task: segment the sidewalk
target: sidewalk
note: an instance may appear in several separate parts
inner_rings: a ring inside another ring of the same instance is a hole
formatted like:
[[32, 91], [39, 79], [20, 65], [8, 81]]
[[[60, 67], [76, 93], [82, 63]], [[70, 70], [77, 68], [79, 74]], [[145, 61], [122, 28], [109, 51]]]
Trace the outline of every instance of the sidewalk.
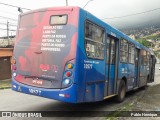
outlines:
[[0, 89], [4, 89], [11, 88], [11, 79], [8, 79], [4, 80], [0, 80]]
[[[143, 112], [147, 111], [149, 112], [153, 111], [151, 112], [156, 111], [160, 111], [160, 84], [156, 84], [158, 85], [149, 86], [147, 87], [145, 92], [144, 92], [143, 96], [137, 99], [133, 104], [128, 111], [133, 111], [137, 112], [137, 113], [142, 111]], [[136, 120], [134, 119], [139, 120], [160, 120], [160, 117], [119, 117], [116, 119], [113, 120]]]
[[156, 84], [158, 85], [154, 85], [147, 88], [146, 92], [145, 92], [143, 97], [138, 101], [137, 102], [133, 109], [134, 112], [134, 110], [139, 111], [160, 111], [160, 84]]

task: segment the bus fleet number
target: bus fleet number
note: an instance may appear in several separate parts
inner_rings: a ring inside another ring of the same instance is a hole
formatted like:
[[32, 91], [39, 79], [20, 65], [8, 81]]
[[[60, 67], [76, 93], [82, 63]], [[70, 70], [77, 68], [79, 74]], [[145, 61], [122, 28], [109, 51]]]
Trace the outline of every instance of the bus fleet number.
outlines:
[[92, 64], [84, 64], [84, 69], [92, 69]]

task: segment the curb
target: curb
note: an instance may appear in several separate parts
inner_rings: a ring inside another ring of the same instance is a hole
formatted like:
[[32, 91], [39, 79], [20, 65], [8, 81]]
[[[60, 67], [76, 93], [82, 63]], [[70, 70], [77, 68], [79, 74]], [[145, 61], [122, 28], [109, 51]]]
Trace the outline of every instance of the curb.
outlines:
[[10, 89], [11, 87], [11, 81], [12, 83], [11, 79], [3, 79], [5, 80], [0, 80], [0, 90], [6, 89]]
[[0, 87], [0, 90], [12, 88], [10, 87]]

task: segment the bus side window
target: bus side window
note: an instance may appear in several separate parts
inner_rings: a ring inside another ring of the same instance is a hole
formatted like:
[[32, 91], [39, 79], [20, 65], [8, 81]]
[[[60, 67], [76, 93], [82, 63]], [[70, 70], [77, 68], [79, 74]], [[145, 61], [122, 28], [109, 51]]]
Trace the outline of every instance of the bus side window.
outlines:
[[115, 62], [115, 43], [114, 39], [111, 39], [111, 53], [110, 60], [111, 58], [110, 64], [114, 64]]
[[88, 57], [95, 57], [95, 47], [94, 43], [90, 42], [92, 41], [87, 41], [86, 46], [86, 52]]
[[89, 51], [90, 53], [89, 47], [86, 47], [87, 56], [90, 56], [90, 54]]
[[86, 53], [88, 57], [93, 58], [104, 59], [104, 38], [105, 40], [104, 35], [104, 30], [100, 27], [95, 24], [92, 23], [88, 21], [86, 21], [85, 26], [85, 43], [86, 43], [85, 45]]
[[135, 62], [135, 57], [134, 59], [135, 53], [135, 48], [133, 44], [129, 44], [129, 63], [130, 63], [134, 64]]
[[120, 60], [121, 62], [125, 62], [125, 64], [128, 60], [128, 42], [124, 39], [121, 40], [120, 49]]

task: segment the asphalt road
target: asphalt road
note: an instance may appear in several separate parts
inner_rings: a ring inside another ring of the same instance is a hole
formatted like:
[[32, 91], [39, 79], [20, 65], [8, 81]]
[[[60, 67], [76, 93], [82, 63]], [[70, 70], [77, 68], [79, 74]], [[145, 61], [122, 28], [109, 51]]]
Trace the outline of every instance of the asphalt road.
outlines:
[[[122, 103], [115, 103], [113, 99], [113, 98], [105, 100], [100, 102], [92, 103], [74, 104], [70, 104], [57, 101], [44, 98], [30, 95], [25, 94], [13, 91], [9, 89], [4, 89], [6, 90], [0, 90], [0, 111], [66, 111], [70, 110], [77, 111], [75, 110], [86, 111], [115, 111], [122, 107], [123, 107], [127, 104], [129, 104], [133, 102], [136, 98], [142, 96], [145, 91], [144, 89], [140, 89], [136, 91], [129, 92], [126, 97], [125, 101]], [[160, 65], [156, 65], [155, 82], [148, 85], [151, 86], [160, 83], [160, 70], [158, 70], [158, 67], [160, 67]], [[79, 118], [78, 118], [76, 119], [81, 119]], [[95, 118], [93, 119], [98, 119], [96, 118]], [[65, 117], [64, 119], [66, 119]]]

